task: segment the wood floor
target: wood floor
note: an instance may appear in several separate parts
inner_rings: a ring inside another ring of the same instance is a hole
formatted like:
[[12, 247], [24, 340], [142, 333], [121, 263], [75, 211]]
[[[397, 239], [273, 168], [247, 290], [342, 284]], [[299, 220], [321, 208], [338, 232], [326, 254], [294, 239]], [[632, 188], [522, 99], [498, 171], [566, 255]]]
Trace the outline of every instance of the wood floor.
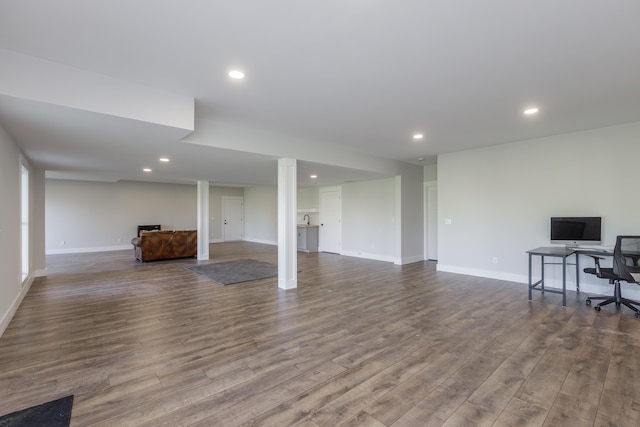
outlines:
[[[329, 254], [298, 254], [298, 290], [280, 291], [275, 278], [222, 287], [182, 267], [199, 263], [194, 259], [137, 264], [132, 251], [47, 256], [48, 277], [37, 279], [0, 341], [0, 415], [74, 393], [71, 426], [235, 426], [240, 425], [295, 426], [490, 426], [640, 426], [640, 323], [626, 307], [621, 312], [610, 306], [598, 313], [584, 304], [585, 295], [569, 294], [567, 308], [561, 307], [561, 295], [536, 293], [529, 303], [525, 285], [439, 272], [431, 261], [402, 266]], [[211, 261], [251, 258], [277, 263], [277, 247], [240, 242], [211, 245]]]

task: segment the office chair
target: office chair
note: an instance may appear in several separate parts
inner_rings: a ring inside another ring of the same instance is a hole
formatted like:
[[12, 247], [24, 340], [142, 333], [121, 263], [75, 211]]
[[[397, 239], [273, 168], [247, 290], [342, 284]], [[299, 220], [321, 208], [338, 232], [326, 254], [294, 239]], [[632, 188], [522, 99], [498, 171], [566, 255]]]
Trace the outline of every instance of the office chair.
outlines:
[[613, 254], [613, 264], [612, 268], [604, 268], [600, 266], [600, 260], [604, 258], [594, 255], [590, 255], [594, 260], [595, 264], [595, 268], [586, 268], [582, 271], [589, 274], [593, 274], [600, 278], [608, 279], [610, 284], [614, 284], [614, 295], [611, 297], [589, 297], [585, 300], [587, 305], [591, 305], [592, 300], [604, 300], [593, 308], [597, 311], [600, 311], [602, 306], [613, 303], [618, 307], [622, 304], [634, 311], [636, 317], [640, 317], [640, 311], [635, 306], [640, 306], [640, 302], [632, 300], [622, 297], [620, 281], [624, 281], [630, 283], [640, 284], [640, 266], [637, 265], [640, 258], [640, 236], [617, 236], [616, 243]]

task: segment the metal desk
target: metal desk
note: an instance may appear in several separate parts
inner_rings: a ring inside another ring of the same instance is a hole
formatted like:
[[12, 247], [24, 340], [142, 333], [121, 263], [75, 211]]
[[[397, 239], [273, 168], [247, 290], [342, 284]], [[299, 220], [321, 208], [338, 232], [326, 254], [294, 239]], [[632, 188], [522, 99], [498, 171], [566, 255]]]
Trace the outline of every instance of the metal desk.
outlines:
[[[567, 258], [577, 253], [576, 249], [571, 249], [564, 247], [540, 247], [526, 252], [529, 254], [528, 281], [528, 299], [532, 300], [532, 291], [537, 290], [542, 292], [557, 293], [562, 294], [562, 305], [566, 307], [566, 274]], [[562, 264], [562, 290], [552, 289], [545, 289], [544, 282], [544, 268], [546, 264]], [[534, 255], [541, 257], [541, 279], [534, 283], [532, 281], [532, 259]], [[561, 258], [563, 262], [545, 262], [545, 257]], [[576, 277], [578, 277], [578, 264], [576, 261]], [[577, 279], [576, 282], [577, 292], [579, 292], [579, 285]], [[536, 287], [540, 285], [539, 289]]]
[[[592, 248], [570, 248], [557, 246], [555, 247], [540, 247], [526, 252], [529, 254], [529, 275], [528, 282], [529, 286], [528, 295], [530, 301], [532, 298], [532, 290], [537, 290], [542, 292], [559, 293], [563, 295], [563, 306], [566, 306], [566, 270], [568, 257], [575, 254], [575, 266], [576, 272], [575, 279], [577, 292], [580, 293], [580, 286], [579, 279], [580, 275], [579, 260], [580, 255], [598, 256], [604, 258], [613, 256], [613, 251], [609, 250]], [[544, 266], [548, 264], [562, 264], [563, 268], [562, 290], [550, 289], [545, 289], [544, 282]], [[532, 281], [532, 257], [535, 255], [541, 257], [541, 279], [534, 283]], [[640, 253], [625, 251], [623, 255], [633, 260], [633, 265], [638, 265], [640, 258]], [[562, 258], [562, 262], [545, 262], [544, 257], [549, 257]], [[541, 287], [537, 288], [538, 284]]]

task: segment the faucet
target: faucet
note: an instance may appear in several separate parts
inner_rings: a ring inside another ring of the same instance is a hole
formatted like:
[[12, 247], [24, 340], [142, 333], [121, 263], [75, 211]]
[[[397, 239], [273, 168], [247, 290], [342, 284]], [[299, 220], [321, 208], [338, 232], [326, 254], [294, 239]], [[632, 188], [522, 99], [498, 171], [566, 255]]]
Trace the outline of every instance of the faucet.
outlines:
[[309, 225], [310, 225], [310, 216], [307, 214], [306, 213], [303, 217], [303, 221], [304, 221], [306, 217], [306, 224]]

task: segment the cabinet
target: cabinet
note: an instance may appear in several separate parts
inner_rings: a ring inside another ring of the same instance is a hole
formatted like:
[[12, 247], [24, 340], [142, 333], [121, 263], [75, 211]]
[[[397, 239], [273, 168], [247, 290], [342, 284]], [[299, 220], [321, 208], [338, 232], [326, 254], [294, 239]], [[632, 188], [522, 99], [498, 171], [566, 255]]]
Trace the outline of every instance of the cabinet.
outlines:
[[297, 247], [299, 251], [308, 252], [318, 252], [318, 226], [310, 226], [304, 225], [297, 227]]

